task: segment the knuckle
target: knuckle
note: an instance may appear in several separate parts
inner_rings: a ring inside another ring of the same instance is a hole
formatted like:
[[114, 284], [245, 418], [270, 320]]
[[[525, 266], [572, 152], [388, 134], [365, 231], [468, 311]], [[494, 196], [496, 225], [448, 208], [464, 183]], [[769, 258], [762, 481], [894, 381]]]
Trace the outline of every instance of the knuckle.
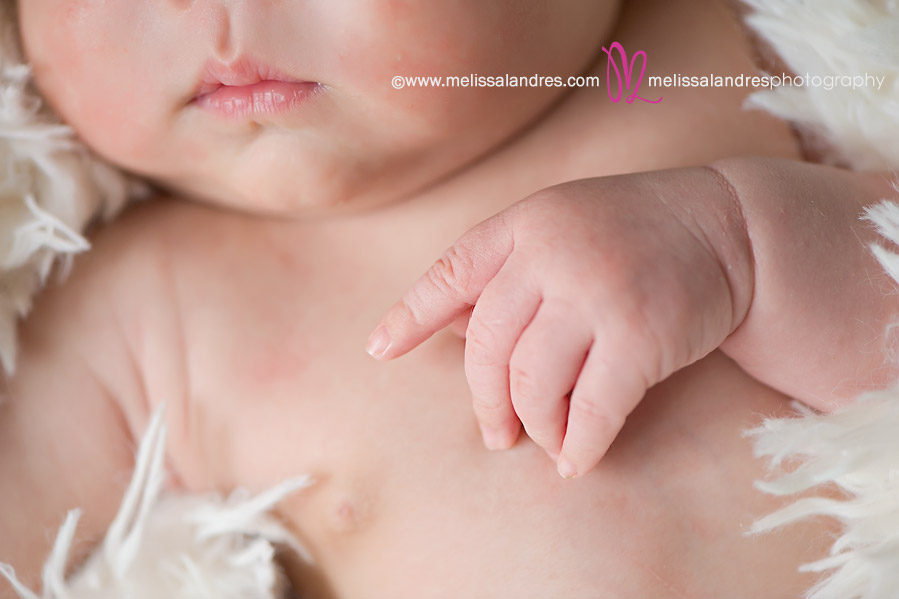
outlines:
[[[565, 214], [577, 214], [579, 210], [577, 201], [579, 184], [575, 182], [569, 182], [540, 190], [532, 194], [517, 204], [518, 214], [519, 219], [538, 223], [553, 222], [558, 223], [565, 219]], [[595, 192], [591, 192], [590, 196], [595, 196]]]
[[428, 283], [446, 295], [451, 296], [457, 295], [459, 290], [467, 289], [470, 285], [474, 264], [470, 254], [459, 249], [455, 244], [447, 250], [433, 265], [427, 272]]
[[645, 317], [641, 317], [642, 325], [628, 333], [621, 333], [621, 339], [627, 339], [617, 344], [620, 363], [619, 367], [613, 371], [611, 365], [606, 369], [610, 376], [615, 376], [620, 386], [631, 394], [643, 391], [665, 378], [676, 369], [667, 370], [675, 360], [654, 324], [647, 321]]
[[513, 402], [516, 406], [520, 405], [525, 408], [539, 401], [539, 382], [533, 374], [531, 370], [514, 361], [509, 365], [509, 372], [510, 390]]
[[530, 216], [539, 218], [547, 214], [551, 214], [555, 213], [558, 206], [565, 199], [565, 194], [555, 187], [550, 187], [536, 191], [518, 203], [519, 209]]
[[569, 420], [573, 419], [588, 423], [590, 427], [598, 434], [605, 436], [615, 436], [625, 423], [625, 416], [610, 410], [607, 406], [603, 405], [599, 398], [586, 398], [582, 396], [577, 398], [573, 397], [569, 410]]
[[557, 204], [555, 195], [552, 191], [542, 190], [513, 205], [509, 215], [510, 226], [520, 233], [529, 230], [533, 227], [538, 227], [542, 230], [546, 230], [549, 225], [555, 222], [558, 218]]
[[664, 340], [655, 323], [647, 315], [645, 306], [640, 299], [628, 303], [616, 312], [615, 319], [605, 319], [593, 334], [597, 340], [594, 352], [599, 352], [604, 358], [595, 358], [597, 366], [605, 376], [612, 377], [631, 392], [635, 392], [633, 388], [642, 385], [644, 390], [665, 378], [661, 376], [662, 366], [668, 362]]
[[504, 403], [500, 398], [493, 394], [476, 395], [473, 399], [473, 406], [479, 416], [483, 419], [487, 419], [493, 422], [500, 420], [505, 416], [506, 412]]
[[498, 332], [482, 319], [472, 316], [466, 334], [466, 344], [465, 349], [467, 362], [474, 367], [494, 366], [498, 365], [497, 360], [498, 351], [497, 350]]
[[494, 394], [485, 394], [473, 396], [473, 409], [478, 420], [482, 423], [494, 428], [502, 428], [510, 418], [511, 415], [507, 405], [501, 398]]
[[556, 449], [561, 445], [561, 435], [556, 435], [547, 427], [538, 422], [523, 422], [524, 429], [529, 438], [540, 447]]
[[425, 321], [425, 308], [428, 305], [419, 288], [415, 286], [408, 291], [402, 298], [401, 303], [403, 310], [414, 324], [418, 326], [423, 326]]

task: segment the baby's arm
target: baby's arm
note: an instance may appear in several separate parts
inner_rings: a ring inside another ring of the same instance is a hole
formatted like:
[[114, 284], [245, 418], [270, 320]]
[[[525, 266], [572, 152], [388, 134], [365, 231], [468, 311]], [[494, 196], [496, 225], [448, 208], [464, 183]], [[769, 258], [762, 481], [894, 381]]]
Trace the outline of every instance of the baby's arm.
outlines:
[[398, 357], [459, 316], [471, 313], [466, 333], [465, 365], [486, 444], [500, 449], [514, 443], [519, 418], [532, 439], [558, 460], [562, 476], [587, 472], [604, 453], [626, 417], [649, 387], [719, 347], [759, 380], [824, 410], [852, 397], [866, 385], [883, 385], [892, 370], [883, 366], [882, 331], [899, 311], [899, 304], [881, 284], [887, 279], [867, 246], [877, 238], [859, 219], [864, 207], [896, 195], [884, 177], [783, 160], [743, 158], [720, 161], [706, 168], [678, 169], [571, 182], [539, 192], [473, 228], [457, 240], [384, 316], [370, 339], [368, 350], [379, 359]]
[[833, 409], [868, 388], [885, 386], [897, 372], [885, 359], [889, 339], [884, 338], [885, 327], [899, 317], [899, 300], [894, 286], [868, 248], [872, 242], [882, 242], [871, 225], [860, 220], [865, 208], [885, 199], [899, 199], [886, 174], [862, 174], [813, 164], [761, 158], [738, 158], [713, 164], [742, 206], [754, 263], [753, 281], [746, 281], [753, 300], [743, 321], [720, 348], [757, 379], [818, 409]]
[[556, 461], [562, 477], [583, 476], [605, 454], [627, 417], [651, 386], [716, 349], [738, 326], [748, 309], [752, 263], [740, 208], [719, 174], [711, 169], [694, 167], [571, 181], [538, 192], [477, 225], [459, 238], [384, 316], [370, 339], [369, 352], [381, 359], [392, 359], [410, 350], [434, 332], [470, 311], [463, 362], [486, 445], [498, 449], [514, 445], [521, 426]]
[[[101, 239], [89, 254], [78, 258], [70, 278], [61, 286], [51, 285], [39, 299], [33, 312], [22, 327], [17, 370], [0, 405], [0, 560], [13, 566], [22, 582], [36, 589], [40, 568], [67, 511], [80, 506], [85, 511], [78, 528], [75, 559], [97, 540], [112, 519], [132, 469], [134, 444], [118, 400], [135, 396], [137, 377], [118, 321], [122, 311], [117, 309], [117, 295], [123, 285], [114, 283], [125, 268], [139, 268], [121, 248], [109, 247], [124, 244]], [[0, 597], [16, 597], [8, 583], [0, 577]], [[132, 277], [140, 277], [140, 272], [132, 271]]]

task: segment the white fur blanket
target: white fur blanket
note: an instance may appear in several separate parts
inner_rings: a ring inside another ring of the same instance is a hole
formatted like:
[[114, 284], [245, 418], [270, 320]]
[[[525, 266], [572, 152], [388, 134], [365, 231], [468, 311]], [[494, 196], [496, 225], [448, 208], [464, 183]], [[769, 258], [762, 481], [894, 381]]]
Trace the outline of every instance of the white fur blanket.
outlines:
[[[163, 423], [163, 409], [158, 409], [153, 417], [138, 450], [133, 478], [124, 496], [119, 512], [109, 528], [102, 544], [82, 567], [66, 580], [69, 553], [81, 511], [76, 508], [67, 514], [43, 571], [43, 599], [272, 599], [283, 596], [289, 584], [275, 561], [276, 544], [292, 550], [308, 561], [310, 557], [303, 547], [279, 521], [268, 513], [282, 498], [313, 483], [307, 475], [289, 479], [254, 497], [239, 489], [225, 500], [214, 495], [201, 496], [168, 494], [162, 497], [166, 429]], [[5, 577], [22, 599], [38, 599], [38, 595], [18, 582], [12, 567], [0, 563], [0, 576]]]
[[64, 276], [66, 260], [90, 247], [81, 233], [95, 216], [110, 218], [121, 208], [129, 196], [139, 195], [141, 187], [95, 156], [76, 140], [69, 127], [62, 124], [47, 108], [31, 85], [30, 69], [23, 62], [11, 3], [0, 1], [0, 361], [5, 372], [10, 374], [15, 368], [16, 322], [29, 311], [32, 297], [45, 282], [55, 261], [62, 259]]
[[[286, 481], [256, 498], [239, 489], [229, 497], [163, 495], [165, 429], [159, 411], [154, 417], [137, 453], [134, 475], [117, 516], [101, 545], [82, 568], [66, 581], [69, 552], [81, 511], [75, 508], [67, 514], [43, 571], [42, 599], [280, 599], [288, 587], [275, 559], [275, 545], [285, 546], [310, 559], [296, 539], [268, 511], [285, 496], [313, 482], [304, 476]], [[74, 255], [91, 247], [81, 233], [94, 218], [113, 218], [129, 198], [144, 196], [146, 188], [94, 156], [46, 107], [32, 86], [29, 67], [23, 64], [10, 2], [0, 2], [0, 362], [6, 374], [15, 370], [16, 322], [30, 310], [32, 297], [45, 282], [55, 262], [62, 260], [61, 276]], [[21, 599], [38, 599], [39, 595], [19, 583], [11, 566], [0, 563], [0, 580], [6, 579]]]
[[[776, 480], [757, 484], [762, 491], [786, 496], [830, 485], [843, 491], [844, 500], [810, 496], [756, 523], [753, 532], [758, 533], [805, 518], [825, 516], [837, 519], [842, 524], [843, 534], [832, 544], [830, 557], [802, 567], [824, 575], [807, 596], [811, 599], [899, 599], [899, 380], [892, 388], [861, 395], [854, 404], [834, 414], [820, 415], [804, 409], [800, 418], [770, 420], [749, 434], [754, 437], [757, 455], [770, 456], [773, 472], [787, 461], [800, 464]], [[742, 0], [755, 10], [745, 21], [767, 41], [795, 74], [839, 75], [870, 75], [884, 78], [880, 88], [783, 87], [773, 91], [756, 93], [749, 98], [748, 107], [765, 109], [816, 134], [826, 142], [825, 161], [864, 170], [887, 170], [899, 167], [899, 2], [894, 0]], [[899, 245], [899, 205], [884, 203], [868, 209], [866, 217], [893, 246]], [[899, 256], [880, 245], [871, 248], [887, 273], [899, 284]]]

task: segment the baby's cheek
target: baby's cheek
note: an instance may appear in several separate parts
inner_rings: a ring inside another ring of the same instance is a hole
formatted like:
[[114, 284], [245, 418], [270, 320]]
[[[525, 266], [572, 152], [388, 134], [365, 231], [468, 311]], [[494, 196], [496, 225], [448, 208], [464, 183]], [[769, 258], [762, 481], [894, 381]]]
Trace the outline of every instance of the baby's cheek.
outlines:
[[433, 3], [399, 0], [369, 0], [356, 3], [360, 11], [352, 14], [332, 12], [327, 17], [333, 21], [330, 26], [337, 30], [340, 23], [340, 49], [330, 58], [335, 62], [325, 70], [338, 74], [338, 83], [370, 96], [419, 104], [417, 99], [426, 96], [417, 89], [407, 85], [399, 95], [392, 85], [393, 76], [439, 76], [467, 74], [480, 67], [478, 58], [469, 51], [477, 34], [461, 22], [471, 18], [449, 8], [457, 3]]
[[[333, 61], [327, 71], [337, 74], [336, 87], [342, 86], [355, 97], [365, 98], [366, 105], [365, 120], [358, 118], [359, 110], [347, 110], [349, 128], [372, 132], [395, 149], [419, 153], [432, 149], [447, 152], [471, 153], [475, 129], [482, 144], [487, 144], [527, 120], [553, 93], [544, 89], [528, 90], [462, 86], [449, 87], [410, 78], [490, 76], [521, 72], [533, 74], [538, 66], [519, 57], [521, 38], [535, 26], [519, 13], [518, 2], [461, 0], [450, 2], [428, 2], [421, 0], [356, 0], [362, 18], [350, 20], [339, 51], [329, 58]], [[533, 22], [534, 2], [526, 2]], [[396, 90], [394, 77], [403, 78]]]
[[114, 24], [127, 16], [97, 14], [95, 2], [65, 2], [57, 12], [23, 16], [23, 38], [38, 86], [49, 103], [60, 115], [92, 147], [108, 157], [123, 158], [140, 151], [142, 131], [147, 128], [147, 103], [153, 91], [147, 83], [152, 74], [141, 77], [142, 69], [126, 39], [127, 29], [114, 33]]

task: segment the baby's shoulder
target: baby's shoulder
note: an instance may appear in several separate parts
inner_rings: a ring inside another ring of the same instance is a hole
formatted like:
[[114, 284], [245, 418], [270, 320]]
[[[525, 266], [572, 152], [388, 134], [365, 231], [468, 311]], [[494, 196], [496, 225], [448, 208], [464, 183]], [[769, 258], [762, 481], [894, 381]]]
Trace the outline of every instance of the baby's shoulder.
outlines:
[[[36, 297], [31, 313], [19, 324], [16, 369], [8, 378], [0, 405], [0, 496], [4, 497], [4, 509], [0, 511], [0, 561], [12, 561], [25, 581], [37, 580], [40, 565], [49, 548], [45, 531], [57, 527], [61, 512], [79, 506], [90, 512], [77, 528], [79, 539], [95, 539], [111, 521], [122, 490], [122, 473], [132, 467], [134, 440], [142, 435], [149, 419], [148, 382], [158, 385], [161, 379], [150, 380], [142, 364], [157, 361], [164, 366], [172, 361], [167, 354], [158, 357], [160, 332], [171, 335], [171, 310], [166, 303], [167, 247], [157, 234], [165, 229], [163, 206], [150, 203], [133, 207], [114, 222], [97, 228], [88, 235], [93, 248], [74, 259], [71, 271], [62, 281], [48, 284]], [[16, 522], [28, 522], [31, 526], [23, 528]]]
[[[134, 204], [112, 222], [95, 225], [87, 234], [92, 248], [74, 258], [71, 269], [65, 277], [49, 284], [38, 294], [31, 312], [20, 325], [20, 361], [28, 361], [37, 347], [53, 348], [56, 361], [78, 362], [121, 408], [132, 430], [142, 430], [149, 415], [146, 391], [150, 378], [159, 376], [146, 366], [158, 363], [164, 368], [179, 356], [172, 355], [173, 340], [179, 333], [178, 315], [174, 301], [173, 274], [178, 254], [176, 230], [187, 217], [173, 201], [149, 200]], [[170, 357], [162, 361], [160, 354]]]
[[98, 302], [107, 306], [105, 324], [121, 326], [127, 339], [141, 344], [148, 331], [155, 331], [160, 323], [153, 321], [176, 308], [189, 272], [202, 270], [214, 260], [217, 248], [228, 243], [229, 234], [222, 222], [235, 216], [179, 199], [159, 197], [131, 204], [125, 212], [111, 222], [100, 224], [87, 233], [92, 249], [76, 257], [70, 274], [56, 290], [47, 290], [48, 302], [53, 302], [53, 295], [80, 297], [91, 303]]
[[[93, 248], [76, 259], [70, 277], [56, 289], [50, 289], [42, 300], [49, 308], [43, 317], [48, 323], [59, 318], [73, 301], [84, 307], [79, 319], [94, 326], [68, 326], [74, 342], [80, 346], [78, 352], [88, 358], [97, 377], [102, 380], [121, 407], [134, 435], [143, 430], [154, 408], [164, 400], [174, 415], [190, 399], [196, 362], [205, 363], [209, 349], [197, 341], [197, 330], [205, 331], [207, 323], [222, 311], [223, 298], [239, 296], [248, 288], [246, 271], [254, 272], [259, 269], [250, 264], [265, 248], [268, 220], [219, 209], [178, 198], [159, 197], [133, 204], [115, 220], [99, 227], [88, 236]], [[170, 421], [170, 446], [175, 450], [181, 441], [180, 425]]]

